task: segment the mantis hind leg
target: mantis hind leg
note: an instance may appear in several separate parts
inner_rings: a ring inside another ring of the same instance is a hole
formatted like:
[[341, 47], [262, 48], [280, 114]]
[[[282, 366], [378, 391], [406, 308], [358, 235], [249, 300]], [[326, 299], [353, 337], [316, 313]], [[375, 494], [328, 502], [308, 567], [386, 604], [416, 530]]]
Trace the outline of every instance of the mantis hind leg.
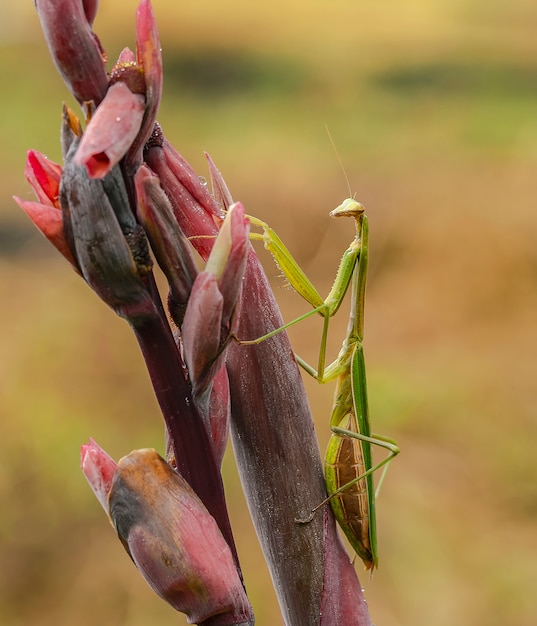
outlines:
[[377, 497], [384, 479], [388, 467], [393, 458], [399, 454], [400, 450], [396, 443], [393, 439], [380, 435], [366, 436], [349, 430], [336, 427], [332, 427], [332, 431], [337, 435], [349, 437], [373, 444], [383, 448], [389, 451], [388, 456], [352, 480], [341, 486], [323, 502], [320, 506], [368, 476], [372, 474], [384, 466], [384, 468], [375, 493], [375, 497]]
[[[294, 520], [299, 523], [309, 523], [323, 506], [330, 503], [334, 516], [355, 552], [364, 562], [366, 569], [371, 570], [378, 566], [375, 501], [378, 491], [373, 493], [372, 473], [384, 467], [381, 483], [386, 469], [390, 461], [400, 452], [393, 440], [380, 436], [366, 436], [353, 431], [337, 427], [331, 427], [334, 434], [329, 444], [325, 464], [326, 482], [329, 496], [312, 509], [306, 518]], [[349, 445], [349, 440], [360, 440], [364, 446], [374, 444], [389, 450], [388, 456], [364, 471], [364, 460], [361, 448], [357, 451], [356, 446]]]
[[336, 427], [332, 427], [332, 431], [337, 435], [345, 437], [349, 437], [382, 447], [389, 451], [389, 455], [381, 461], [346, 483], [338, 487], [336, 490], [310, 511], [310, 515], [304, 519], [295, 519], [299, 523], [307, 523], [311, 521], [315, 515], [317, 511], [327, 504], [333, 499], [345, 491], [383, 467], [385, 468], [381, 476], [378, 487], [375, 493], [375, 497], [377, 496], [385, 475], [388, 465], [394, 457], [398, 455], [400, 451], [398, 446], [392, 439], [379, 435], [369, 437], [349, 430]]

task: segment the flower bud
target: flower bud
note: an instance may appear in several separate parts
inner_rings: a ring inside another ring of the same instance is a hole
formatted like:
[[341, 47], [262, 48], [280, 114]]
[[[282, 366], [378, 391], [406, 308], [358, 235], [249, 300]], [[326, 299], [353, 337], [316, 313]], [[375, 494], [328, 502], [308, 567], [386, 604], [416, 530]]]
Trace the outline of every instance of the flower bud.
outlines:
[[[60, 189], [60, 198], [66, 235], [84, 278], [97, 294], [119, 315], [128, 319], [145, 315], [154, 309], [151, 297], [142, 279], [150, 269], [150, 261], [147, 254], [147, 246], [142, 229], [134, 224], [121, 175], [115, 169], [101, 181], [89, 178], [85, 168], [77, 165], [69, 158], [64, 169]], [[76, 150], [76, 142], [71, 149]]]
[[14, 195], [14, 199], [22, 210], [23, 210], [33, 223], [48, 240], [71, 264], [76, 271], [79, 272], [77, 262], [73, 255], [64, 235], [62, 212], [55, 208], [33, 201], [26, 201]]
[[214, 162], [208, 153], [204, 153], [208, 162], [211, 182], [213, 191], [213, 195], [215, 199], [221, 207], [222, 209], [227, 210], [233, 203], [232, 196], [226, 184], [222, 175]]
[[162, 93], [163, 75], [161, 48], [155, 17], [149, 0], [141, 0], [136, 13], [136, 41], [137, 63], [143, 70], [145, 85], [145, 94], [146, 102], [144, 115], [140, 130], [127, 156], [127, 160], [134, 170], [142, 162], [142, 151], [153, 131]]
[[118, 82], [110, 86], [106, 95], [94, 113], [82, 138], [73, 160], [76, 165], [84, 165], [87, 169], [89, 176], [93, 178], [103, 178], [123, 157], [131, 146], [140, 129], [144, 112], [145, 98], [142, 94], [133, 93], [125, 83]]
[[89, 444], [82, 445], [81, 450], [81, 468], [91, 488], [104, 510], [108, 513], [108, 495], [112, 486], [113, 478], [117, 468], [117, 464], [91, 437]]
[[160, 127], [156, 124], [156, 128], [146, 148], [144, 159], [153, 172], [159, 177], [160, 183], [170, 201], [174, 214], [181, 229], [186, 237], [192, 238], [192, 244], [203, 259], [207, 260], [214, 242], [213, 236], [217, 235], [219, 227], [223, 219], [223, 212], [191, 166], [173, 147], [163, 135]]
[[157, 261], [168, 281], [170, 292], [168, 302], [171, 316], [178, 327], [182, 325], [187, 304], [198, 271], [193, 256], [191, 246], [179, 227], [168, 199], [161, 187], [158, 179], [146, 165], [142, 165], [138, 170], [135, 176], [135, 182], [137, 201], [137, 215], [145, 230]]
[[220, 290], [224, 297], [224, 304], [222, 324], [227, 327], [230, 323], [242, 286], [246, 265], [249, 246], [249, 231], [250, 223], [244, 214], [244, 209], [241, 203], [235, 203], [229, 207], [226, 216], [212, 250], [204, 271], [211, 272], [216, 276]]
[[181, 330], [183, 339], [185, 359], [193, 385], [194, 395], [202, 395], [206, 390], [223, 362], [223, 350], [230, 336], [230, 325], [232, 316], [242, 284], [246, 263], [248, 244], [249, 222], [245, 220], [242, 205], [236, 204], [231, 207], [227, 214], [209, 257], [205, 270], [198, 275], [191, 292]]
[[102, 505], [106, 492], [107, 510], [121, 542], [144, 578], [157, 594], [177, 610], [186, 614], [189, 622], [199, 624], [206, 622], [212, 626], [253, 623], [252, 612], [230, 550], [215, 521], [185, 480], [176, 472], [152, 449], [137, 450], [122, 458], [117, 465], [92, 441], [82, 448], [82, 468], [87, 479]]
[[41, 232], [72, 265], [79, 272], [77, 263], [66, 240], [63, 225], [63, 218], [59, 200], [59, 189], [62, 172], [61, 166], [51, 161], [44, 155], [36, 151], [30, 150], [27, 157], [25, 172], [26, 177], [39, 201], [30, 201], [14, 196], [15, 201]]
[[40, 203], [59, 208], [59, 188], [62, 170], [60, 165], [48, 159], [45, 155], [34, 150], [28, 150], [27, 159], [25, 170], [25, 175]]
[[93, 101], [97, 106], [104, 96], [108, 86], [108, 79], [104, 62], [104, 55], [97, 37], [92, 31], [90, 23], [96, 13], [95, 2], [76, 0], [35, 0], [36, 6], [49, 49], [59, 72], [73, 95], [81, 105]]

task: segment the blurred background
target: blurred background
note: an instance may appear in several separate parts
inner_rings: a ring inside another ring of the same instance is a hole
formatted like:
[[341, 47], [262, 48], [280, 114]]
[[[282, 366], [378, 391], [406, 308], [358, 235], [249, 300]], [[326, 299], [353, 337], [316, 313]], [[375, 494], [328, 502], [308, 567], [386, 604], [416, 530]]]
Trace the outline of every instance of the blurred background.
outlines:
[[[366, 352], [373, 429], [398, 441], [402, 454], [392, 463], [378, 501], [380, 567], [373, 577], [361, 576], [374, 622], [379, 626], [530, 626], [537, 621], [537, 471], [533, 446], [537, 433], [535, 367], [537, 344], [537, 214], [537, 5], [527, 0], [429, 0], [365, 2], [354, 0], [274, 0], [270, 3], [154, 0], [165, 62], [165, 90], [159, 118], [167, 135], [202, 176], [207, 174], [203, 150], [216, 160], [235, 198], [274, 227], [323, 294], [329, 290], [340, 256], [353, 236], [352, 223], [331, 221], [327, 213], [351, 193], [366, 205], [370, 220], [371, 260], [366, 313]], [[10, 196], [33, 198], [23, 176], [26, 149], [35, 148], [60, 162], [59, 129], [61, 102], [72, 103], [48, 56], [32, 1], [4, 0], [0, 6], [0, 409], [0, 624], [15, 626], [186, 624], [150, 591], [129, 560], [79, 471], [79, 448], [91, 435], [116, 459], [138, 447], [162, 448], [162, 423], [140, 355], [127, 325], [102, 304], [19, 211]], [[227, 494], [248, 590], [260, 626], [282, 623], [270, 580], [247, 513], [230, 452], [224, 466]], [[95, 28], [112, 62], [124, 46], [134, 47], [135, 0], [102, 1]], [[322, 451], [326, 445], [333, 388], [306, 379]], [[285, 285], [268, 255], [260, 251], [286, 320], [308, 309]], [[318, 319], [293, 328], [290, 336], [297, 352], [314, 364], [321, 330]], [[347, 323], [344, 307], [331, 324], [330, 356], [335, 357]], [[324, 127], [329, 127], [350, 182], [349, 189]]]

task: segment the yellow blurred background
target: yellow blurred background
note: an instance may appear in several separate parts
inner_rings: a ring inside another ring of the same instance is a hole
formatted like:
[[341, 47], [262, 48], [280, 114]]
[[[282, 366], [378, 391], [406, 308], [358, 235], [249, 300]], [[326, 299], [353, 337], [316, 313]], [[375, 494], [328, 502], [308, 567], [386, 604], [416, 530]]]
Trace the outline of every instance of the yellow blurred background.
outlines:
[[[328, 292], [341, 254], [352, 237], [352, 224], [332, 222], [326, 214], [350, 193], [324, 127], [328, 125], [350, 180], [351, 190], [367, 206], [371, 233], [371, 262], [366, 311], [366, 352], [373, 429], [398, 441], [402, 453], [391, 466], [378, 501], [380, 567], [371, 579], [361, 576], [374, 622], [379, 626], [529, 626], [537, 623], [537, 474], [533, 443], [537, 435], [535, 367], [537, 286], [537, 5], [527, 0], [419, 0], [371, 2], [352, 0], [274, 0], [269, 3], [154, 0], [165, 62], [165, 90], [159, 118], [167, 135], [201, 175], [205, 175], [204, 149], [216, 160], [235, 198], [243, 201], [248, 211], [272, 224], [323, 294]], [[71, 101], [49, 58], [31, 1], [4, 0], [0, 8], [0, 403], [0, 624], [9, 626], [186, 624], [186, 620], [155, 597], [136, 572], [79, 471], [79, 446], [92, 436], [117, 459], [137, 447], [162, 447], [162, 423], [142, 361], [128, 327], [99, 301], [20, 213], [10, 196], [32, 197], [23, 175], [26, 149], [35, 148], [60, 162], [59, 129], [61, 101]], [[282, 623], [271, 584], [242, 496], [230, 453], [224, 467], [229, 505], [248, 590], [260, 626]], [[95, 26], [112, 61], [124, 46], [134, 47], [134, 1], [103, 1]], [[322, 451], [327, 441], [332, 388], [307, 381]], [[287, 320], [308, 309], [298, 296], [285, 287], [268, 255], [260, 252]], [[297, 353], [315, 363], [321, 327], [313, 319], [290, 332]], [[344, 308], [331, 325], [330, 356], [336, 355], [346, 324]]]

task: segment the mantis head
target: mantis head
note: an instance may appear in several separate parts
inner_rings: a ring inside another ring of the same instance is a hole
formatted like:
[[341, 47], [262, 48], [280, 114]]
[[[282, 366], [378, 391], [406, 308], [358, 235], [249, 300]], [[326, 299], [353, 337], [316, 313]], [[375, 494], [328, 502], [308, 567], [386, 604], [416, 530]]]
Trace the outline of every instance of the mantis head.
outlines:
[[346, 216], [349, 217], [358, 217], [364, 213], [365, 209], [363, 205], [359, 202], [353, 198], [346, 198], [340, 205], [330, 212], [329, 216], [334, 217]]

